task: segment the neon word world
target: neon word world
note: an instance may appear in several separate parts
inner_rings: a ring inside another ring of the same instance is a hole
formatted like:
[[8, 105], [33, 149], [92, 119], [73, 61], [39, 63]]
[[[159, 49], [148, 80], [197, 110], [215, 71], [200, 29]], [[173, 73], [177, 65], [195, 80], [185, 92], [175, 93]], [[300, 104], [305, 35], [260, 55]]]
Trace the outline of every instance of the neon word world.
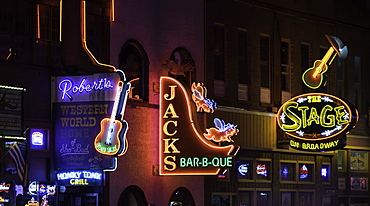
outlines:
[[[160, 162], [159, 171], [161, 175], [215, 175], [227, 168], [232, 167], [233, 163], [233, 157], [239, 149], [239, 146], [234, 145], [230, 137], [237, 134], [236, 126], [232, 124], [226, 124], [221, 120], [216, 120], [217, 129], [213, 127], [212, 132], [202, 133], [198, 131], [197, 126], [193, 118], [196, 111], [197, 102], [192, 102], [189, 94], [183, 85], [175, 79], [168, 77], [161, 77], [160, 82], [161, 87], [160, 92], [160, 138], [159, 142], [160, 148]], [[202, 110], [212, 110], [207, 105]], [[236, 131], [232, 134], [227, 133], [232, 129]], [[226, 146], [220, 146], [219, 142], [224, 142]]]
[[306, 94], [300, 95], [289, 100], [282, 105], [278, 112], [277, 119], [278, 124], [283, 131], [291, 137], [290, 144], [291, 147], [302, 150], [319, 151], [328, 151], [344, 147], [344, 135], [353, 128], [357, 122], [358, 118], [357, 110], [349, 103], [332, 95], [321, 93], [310, 93]]

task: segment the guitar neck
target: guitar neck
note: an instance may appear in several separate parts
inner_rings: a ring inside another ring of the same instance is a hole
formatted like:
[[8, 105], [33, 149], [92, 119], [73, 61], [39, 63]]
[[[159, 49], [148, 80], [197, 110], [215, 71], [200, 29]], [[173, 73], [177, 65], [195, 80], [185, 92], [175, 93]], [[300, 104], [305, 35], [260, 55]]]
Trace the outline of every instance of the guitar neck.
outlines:
[[334, 51], [333, 47], [330, 47], [324, 56], [320, 65], [320, 66], [324, 65], [328, 62]]
[[119, 80], [118, 85], [115, 98], [113, 107], [111, 115], [111, 121], [114, 121], [116, 116], [118, 106], [122, 90], [123, 84], [123, 83], [124, 82], [120, 81]]

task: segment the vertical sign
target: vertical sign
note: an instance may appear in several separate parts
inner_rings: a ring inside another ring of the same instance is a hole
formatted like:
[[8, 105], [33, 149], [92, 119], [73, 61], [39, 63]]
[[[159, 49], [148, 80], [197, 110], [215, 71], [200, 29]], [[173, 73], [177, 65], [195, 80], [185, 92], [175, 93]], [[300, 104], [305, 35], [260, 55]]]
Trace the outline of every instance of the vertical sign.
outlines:
[[[161, 84], [160, 95], [160, 148], [159, 152], [160, 162], [160, 175], [215, 175], [219, 173], [221, 169], [231, 167], [233, 163], [233, 157], [239, 149], [239, 146], [234, 145], [230, 137], [237, 133], [236, 125], [226, 124], [220, 120], [216, 121], [225, 128], [233, 130], [234, 132], [228, 130], [222, 131], [215, 128], [207, 129], [207, 132], [203, 134], [199, 132], [193, 113], [195, 109], [194, 103], [190, 101], [189, 93], [180, 82], [175, 79], [168, 77], [161, 77], [160, 84]], [[220, 146], [222, 141], [229, 142], [224, 146]], [[226, 134], [221, 137], [221, 133]]]

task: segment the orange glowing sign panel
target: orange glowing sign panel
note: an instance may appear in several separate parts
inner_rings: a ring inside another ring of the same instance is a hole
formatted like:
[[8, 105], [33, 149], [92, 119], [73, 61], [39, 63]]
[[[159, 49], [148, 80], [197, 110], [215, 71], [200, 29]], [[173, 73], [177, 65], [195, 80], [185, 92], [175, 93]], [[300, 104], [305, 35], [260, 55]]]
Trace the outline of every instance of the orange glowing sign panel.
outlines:
[[[215, 175], [227, 168], [232, 166], [233, 162], [233, 158], [239, 150], [239, 146], [233, 144], [233, 140], [230, 137], [237, 134], [238, 130], [235, 125], [229, 123], [225, 124], [223, 120], [215, 119], [216, 128], [207, 129], [205, 133], [199, 131], [194, 118], [196, 109], [194, 101], [192, 102], [191, 91], [186, 90], [184, 86], [178, 81], [170, 77], [161, 77], [160, 82], [160, 129], [160, 138], [159, 142], [160, 148], [159, 153], [160, 162], [159, 171], [161, 175]], [[221, 141], [226, 142], [225, 146], [221, 146]]]
[[310, 151], [329, 151], [345, 147], [345, 134], [351, 130], [356, 125], [358, 118], [357, 110], [349, 103], [339, 98], [332, 95], [321, 93], [309, 93], [294, 97], [283, 104], [277, 114], [277, 120], [278, 124], [283, 131], [290, 136], [290, 146], [296, 149]]

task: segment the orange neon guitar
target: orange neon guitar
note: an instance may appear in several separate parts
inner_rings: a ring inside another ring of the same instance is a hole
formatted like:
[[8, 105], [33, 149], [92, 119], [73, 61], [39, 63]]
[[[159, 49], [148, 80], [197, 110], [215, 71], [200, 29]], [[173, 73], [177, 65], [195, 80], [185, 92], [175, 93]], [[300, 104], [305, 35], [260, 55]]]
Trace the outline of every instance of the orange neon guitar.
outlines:
[[[126, 144], [125, 139], [126, 133], [128, 129], [128, 125], [127, 121], [121, 121], [120, 119], [116, 119], [117, 113], [117, 109], [120, 108], [122, 109], [125, 105], [122, 104], [126, 104], [127, 95], [128, 91], [129, 93], [130, 83], [125, 84], [121, 81], [118, 81], [117, 91], [111, 115], [111, 117], [102, 119], [100, 125], [101, 125], [101, 129], [100, 133], [96, 137], [94, 143], [95, 149], [99, 152], [103, 154], [110, 155], [119, 155], [125, 150]], [[120, 114], [123, 116], [123, 110]], [[122, 97], [121, 94], [125, 94]]]
[[[328, 66], [327, 64], [328, 60], [330, 66], [332, 62], [333, 61], [337, 54], [343, 59], [345, 59], [348, 53], [347, 47], [342, 45], [343, 44], [339, 38], [332, 36], [325, 35], [326, 37], [329, 41], [331, 45], [331, 46], [328, 50], [324, 56], [322, 60], [316, 60], [314, 63], [313, 67], [308, 69], [303, 73], [302, 78], [303, 82], [309, 87], [313, 89], [317, 89], [318, 88], [322, 85], [324, 77], [324, 73], [328, 70]], [[334, 51], [336, 53], [333, 55]]]

